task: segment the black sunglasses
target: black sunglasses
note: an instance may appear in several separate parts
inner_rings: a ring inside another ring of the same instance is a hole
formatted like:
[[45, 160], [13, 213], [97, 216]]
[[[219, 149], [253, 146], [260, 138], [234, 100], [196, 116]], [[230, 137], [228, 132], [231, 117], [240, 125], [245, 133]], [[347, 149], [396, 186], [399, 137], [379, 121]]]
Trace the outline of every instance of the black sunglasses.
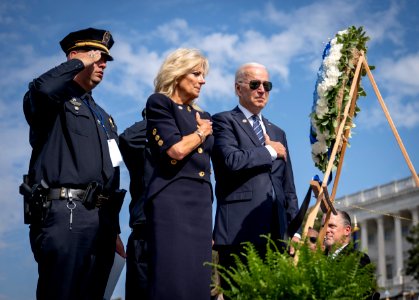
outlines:
[[315, 243], [317, 242], [317, 237], [309, 237], [309, 241], [314, 244]]
[[268, 81], [263, 81], [263, 82], [259, 80], [252, 80], [248, 82], [249, 86], [250, 89], [254, 90], [258, 89], [261, 84], [263, 85], [265, 91], [270, 92], [268, 91], [272, 90], [272, 82]]

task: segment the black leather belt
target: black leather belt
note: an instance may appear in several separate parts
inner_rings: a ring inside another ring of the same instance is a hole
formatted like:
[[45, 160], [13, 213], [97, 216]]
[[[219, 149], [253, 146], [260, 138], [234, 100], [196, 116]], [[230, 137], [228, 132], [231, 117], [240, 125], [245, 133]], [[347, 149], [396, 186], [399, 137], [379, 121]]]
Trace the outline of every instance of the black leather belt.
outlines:
[[61, 187], [63, 188], [51, 188], [48, 195], [48, 200], [53, 200], [60, 199], [62, 200], [71, 198], [75, 200], [83, 200], [84, 194], [85, 194], [85, 190], [81, 189], [75, 189], [67, 188]]
[[[85, 190], [83, 189], [75, 189], [67, 188], [61, 187], [63, 188], [50, 188], [48, 196], [48, 200], [67, 200], [69, 199], [82, 201], [84, 200]], [[110, 198], [111, 197], [100, 194], [96, 196], [95, 203], [95, 207], [99, 207], [110, 199]]]

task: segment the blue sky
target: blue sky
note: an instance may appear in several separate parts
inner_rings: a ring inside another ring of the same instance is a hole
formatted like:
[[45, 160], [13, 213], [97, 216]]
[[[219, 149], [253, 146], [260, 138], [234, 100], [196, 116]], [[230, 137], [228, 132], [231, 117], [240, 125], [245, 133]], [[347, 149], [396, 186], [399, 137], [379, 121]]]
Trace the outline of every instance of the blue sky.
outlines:
[[[338, 31], [352, 25], [364, 27], [371, 40], [367, 57], [369, 64], [377, 66], [373, 74], [415, 168], [419, 170], [419, 38], [419, 1], [359, 0], [349, 1], [269, 1], [169, 0], [79, 1], [5, 0], [0, 3], [0, 138], [1, 144], [0, 167], [0, 189], [2, 197], [0, 202], [0, 299], [34, 299], [37, 276], [37, 269], [30, 250], [27, 225], [23, 225], [22, 202], [18, 189], [22, 175], [26, 172], [29, 158], [28, 127], [22, 114], [22, 97], [29, 81], [65, 60], [58, 43], [68, 32], [91, 26], [111, 30], [116, 42], [111, 51], [116, 61], [108, 64], [103, 82], [94, 90], [94, 97], [114, 118], [121, 132], [140, 118], [140, 112], [153, 88], [153, 80], [160, 64], [167, 53], [179, 47], [192, 47], [201, 49], [210, 60], [210, 72], [198, 103], [212, 114], [233, 108], [237, 102], [233, 88], [234, 71], [242, 62], [257, 61], [268, 66], [274, 87], [264, 115], [286, 131], [293, 164], [298, 197], [302, 200], [312, 176], [320, 173], [312, 163], [308, 134], [313, 90], [325, 43]], [[409, 170], [367, 78], [363, 79], [368, 96], [359, 100], [361, 111], [356, 120], [350, 147], [347, 151], [337, 195], [341, 196], [410, 176]], [[129, 234], [127, 208], [128, 196], [121, 212], [122, 237], [125, 242]], [[123, 296], [123, 275], [113, 296]], [[123, 166], [122, 187], [128, 189], [127, 171]]]

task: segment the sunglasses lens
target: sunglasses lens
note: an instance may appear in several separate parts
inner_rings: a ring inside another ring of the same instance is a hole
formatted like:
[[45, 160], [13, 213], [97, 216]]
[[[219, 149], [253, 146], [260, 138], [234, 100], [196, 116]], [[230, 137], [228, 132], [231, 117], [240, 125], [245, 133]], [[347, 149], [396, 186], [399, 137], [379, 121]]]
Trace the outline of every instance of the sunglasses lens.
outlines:
[[266, 82], [263, 82], [263, 86], [265, 90], [266, 91], [270, 91], [272, 88], [272, 82], [268, 81], [264, 81]]
[[261, 81], [257, 80], [251, 80], [249, 83], [249, 88], [253, 90], [254, 90], [258, 89], [261, 83]]
[[317, 242], [317, 238], [315, 237], [310, 237], [309, 239], [311, 243], [316, 243]]
[[249, 88], [253, 90], [254, 90], [258, 89], [261, 84], [262, 84], [265, 90], [266, 91], [270, 91], [272, 88], [272, 82], [268, 81], [264, 81], [263, 83], [259, 80], [251, 80], [249, 83]]

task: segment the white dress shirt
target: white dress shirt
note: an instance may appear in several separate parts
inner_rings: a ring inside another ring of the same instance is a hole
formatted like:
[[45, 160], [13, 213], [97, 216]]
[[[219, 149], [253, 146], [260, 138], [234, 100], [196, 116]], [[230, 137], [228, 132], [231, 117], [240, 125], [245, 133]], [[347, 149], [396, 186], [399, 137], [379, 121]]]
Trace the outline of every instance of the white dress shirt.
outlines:
[[[239, 109], [241, 110], [252, 127], [253, 127], [253, 121], [252, 117], [254, 114], [252, 113], [240, 104], [238, 104]], [[269, 152], [271, 156], [272, 161], [274, 161], [276, 158], [277, 160], [277, 154], [273, 147], [269, 145], [264, 145], [264, 146]], [[258, 118], [259, 116], [261, 126], [264, 134], [266, 134], [266, 130], [265, 125], [262, 120], [262, 116], [261, 113], [257, 114]]]

